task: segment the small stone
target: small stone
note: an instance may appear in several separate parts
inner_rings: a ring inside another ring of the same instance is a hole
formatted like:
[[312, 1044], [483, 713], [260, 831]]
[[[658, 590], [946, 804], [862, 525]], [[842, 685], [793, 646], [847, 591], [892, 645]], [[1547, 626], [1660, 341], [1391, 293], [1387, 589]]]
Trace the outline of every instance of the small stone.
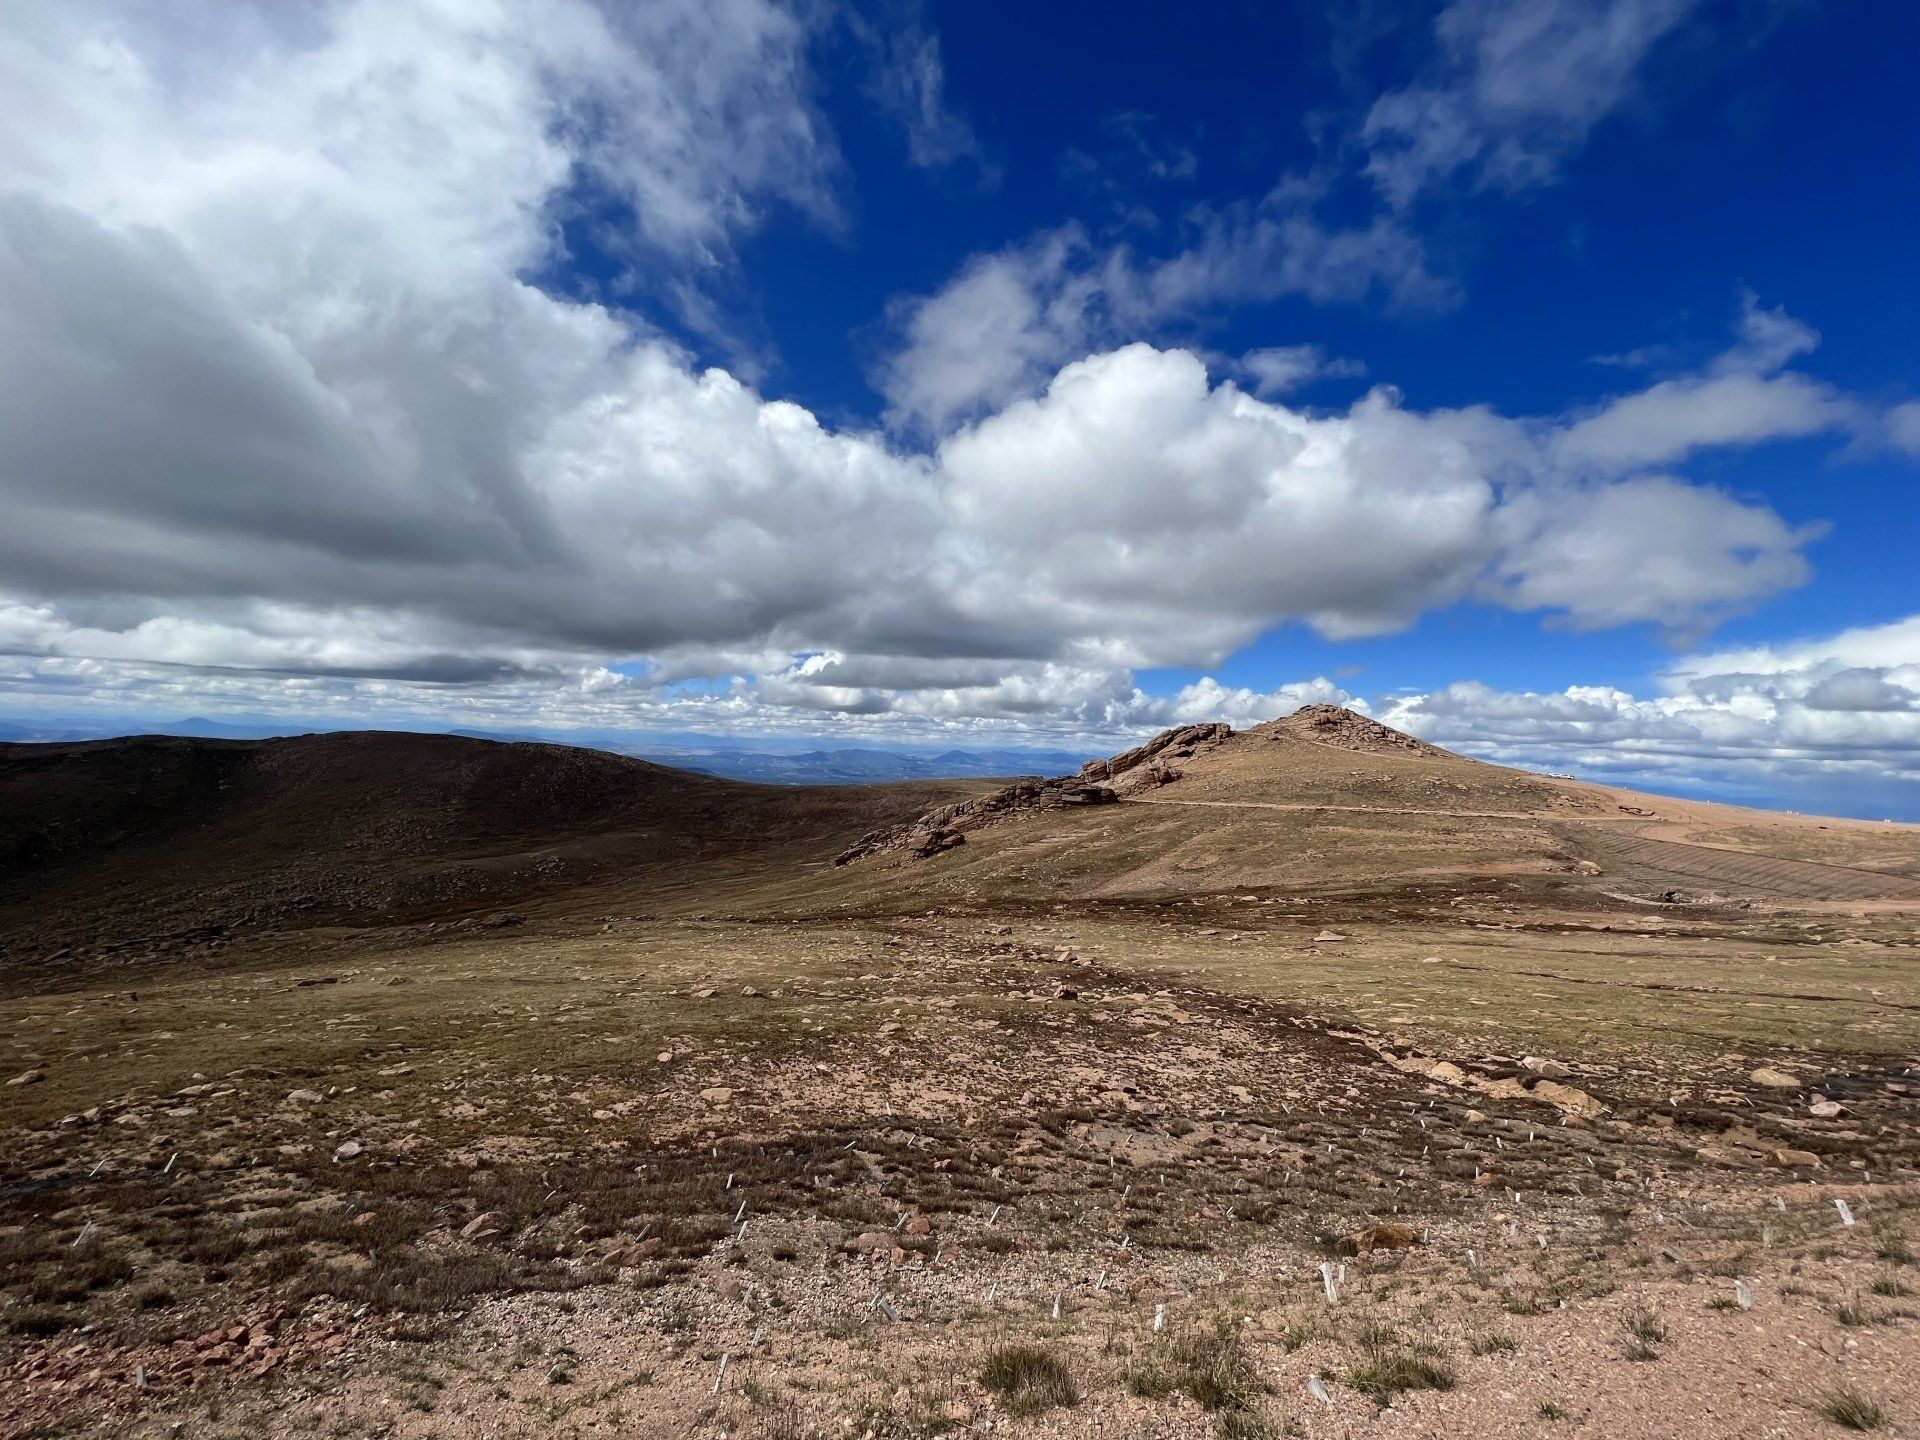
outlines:
[[1342, 1253], [1363, 1256], [1382, 1249], [1388, 1250], [1409, 1248], [1422, 1243], [1417, 1233], [1409, 1226], [1399, 1223], [1387, 1223], [1371, 1226], [1342, 1238], [1335, 1247]]
[[337, 1147], [332, 1156], [335, 1163], [355, 1158], [362, 1154], [365, 1148], [358, 1140], [347, 1140]]
[[1821, 1161], [1815, 1153], [1804, 1150], [1785, 1148], [1780, 1148], [1772, 1151], [1772, 1163], [1780, 1168], [1799, 1169], [1815, 1169], [1821, 1167]]
[[705, 1088], [699, 1092], [699, 1098], [704, 1101], [719, 1105], [730, 1103], [734, 1093], [733, 1088], [722, 1086]]
[[286, 1098], [289, 1102], [300, 1103], [319, 1103], [325, 1098], [320, 1092], [310, 1089], [297, 1089], [288, 1093]]
[[922, 1216], [916, 1216], [907, 1222], [903, 1232], [909, 1237], [922, 1237], [930, 1235], [933, 1227], [929, 1219]]
[[504, 1220], [498, 1213], [489, 1211], [476, 1216], [463, 1227], [460, 1233], [463, 1238], [476, 1239], [499, 1233]]
[[1316, 935], [1312, 943], [1338, 943], [1346, 940], [1350, 937], [1328, 930], [1323, 930]]
[[612, 1263], [623, 1268], [634, 1268], [643, 1264], [660, 1251], [664, 1243], [662, 1237], [653, 1236], [614, 1252], [609, 1258]]
[[1799, 1078], [1787, 1072], [1768, 1067], [1760, 1067], [1750, 1071], [1749, 1078], [1751, 1083], [1768, 1088], [1797, 1090], [1802, 1088], [1802, 1083]]
[[1845, 1108], [1837, 1102], [1822, 1100], [1809, 1105], [1809, 1113], [1816, 1118], [1825, 1119], [1838, 1119], [1846, 1113]]
[[1571, 1069], [1563, 1063], [1548, 1058], [1536, 1056], [1525, 1056], [1521, 1062], [1522, 1067], [1531, 1072], [1544, 1078], [1558, 1080], [1568, 1078], [1572, 1073]]
[[6, 1082], [8, 1086], [16, 1087], [33, 1085], [43, 1082], [46, 1077], [43, 1070], [35, 1068], [23, 1072], [11, 1078]]

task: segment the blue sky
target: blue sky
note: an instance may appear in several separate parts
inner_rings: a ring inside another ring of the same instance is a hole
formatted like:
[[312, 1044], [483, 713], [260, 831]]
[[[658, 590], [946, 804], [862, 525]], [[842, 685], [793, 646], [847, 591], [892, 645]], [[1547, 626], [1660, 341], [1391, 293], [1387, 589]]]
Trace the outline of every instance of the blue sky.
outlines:
[[1332, 699], [1476, 755], [1686, 793], [1920, 819], [1920, 608], [1909, 551], [1920, 526], [1920, 287], [1912, 282], [1920, 171], [1911, 76], [1920, 11], [1759, 0], [1468, 0], [1408, 5], [1035, 6], [564, 0], [518, 15], [484, 4], [12, 5], [0, 20], [0, 78], [18, 101], [0, 171], [0, 711], [131, 725], [188, 714], [283, 715], [289, 722], [801, 737], [856, 744], [1106, 749], [1171, 722], [1255, 720]]

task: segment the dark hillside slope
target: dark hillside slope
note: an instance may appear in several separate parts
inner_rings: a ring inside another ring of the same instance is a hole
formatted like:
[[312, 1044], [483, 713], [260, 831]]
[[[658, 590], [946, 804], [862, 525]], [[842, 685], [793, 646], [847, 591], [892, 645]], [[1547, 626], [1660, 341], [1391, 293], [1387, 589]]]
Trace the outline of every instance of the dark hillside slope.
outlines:
[[356, 732], [261, 740], [214, 740], [151, 736], [76, 743], [0, 745], [0, 963], [41, 961], [58, 952], [133, 952], [213, 941], [235, 929], [455, 916], [591, 879], [677, 873], [707, 861], [798, 846], [810, 854], [946, 797], [954, 786], [800, 788], [747, 785], [584, 748], [401, 733]]

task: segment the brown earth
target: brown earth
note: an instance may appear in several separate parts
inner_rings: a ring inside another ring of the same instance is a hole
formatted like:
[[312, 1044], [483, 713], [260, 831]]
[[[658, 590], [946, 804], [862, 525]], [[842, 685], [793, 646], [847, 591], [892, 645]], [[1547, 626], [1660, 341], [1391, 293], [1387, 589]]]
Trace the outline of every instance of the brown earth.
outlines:
[[[1920, 1432], [1919, 835], [1911, 828], [1746, 812], [1553, 780], [1472, 762], [1321, 706], [1243, 734], [1187, 737], [1060, 783], [1109, 789], [1111, 801], [1053, 803], [990, 784], [806, 791], [737, 785], [568, 748], [380, 734], [245, 743], [151, 740], [0, 749], [0, 1073], [0, 1244], [0, 1435], [685, 1436], [1838, 1435], [1845, 1401], [1895, 1435]], [[835, 867], [858, 839], [938, 830], [957, 844], [878, 844]]]

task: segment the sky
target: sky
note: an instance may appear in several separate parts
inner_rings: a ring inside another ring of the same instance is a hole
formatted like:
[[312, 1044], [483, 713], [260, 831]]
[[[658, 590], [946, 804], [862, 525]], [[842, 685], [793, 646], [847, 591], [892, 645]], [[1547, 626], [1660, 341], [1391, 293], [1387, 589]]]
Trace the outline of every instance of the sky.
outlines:
[[1062, 6], [814, 0], [342, 0], [150, 4], [12, 0], [0, 22], [0, 715], [120, 722], [244, 714], [311, 724], [817, 738], [834, 744], [1111, 750], [1173, 723], [1256, 723], [1313, 701], [1342, 703], [1467, 754], [1602, 780], [1788, 808], [1920, 819], [1920, 296], [1912, 241], [1920, 218], [1920, 8], [1763, 0], [1577, 0]]

